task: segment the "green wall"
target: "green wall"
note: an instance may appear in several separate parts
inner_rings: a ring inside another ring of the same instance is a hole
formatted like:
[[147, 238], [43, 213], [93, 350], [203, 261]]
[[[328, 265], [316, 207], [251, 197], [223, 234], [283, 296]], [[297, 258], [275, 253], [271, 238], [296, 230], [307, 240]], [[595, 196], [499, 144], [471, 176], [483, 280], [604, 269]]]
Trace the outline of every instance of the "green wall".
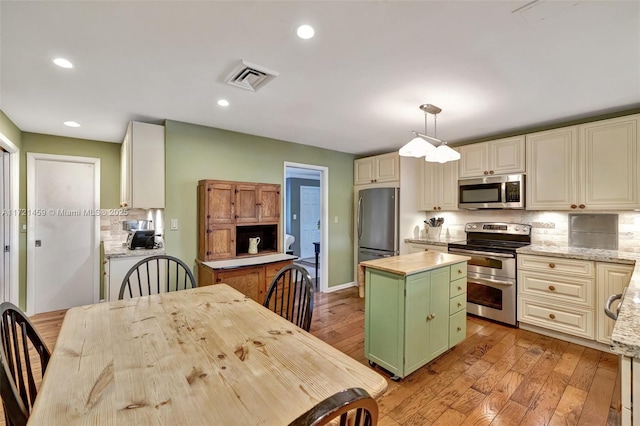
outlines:
[[16, 147], [20, 149], [22, 145], [22, 134], [19, 128], [0, 110], [0, 132], [10, 140]]
[[[100, 167], [101, 172], [100, 201], [100, 208], [118, 208], [120, 203], [120, 144], [94, 141], [31, 133], [22, 133], [22, 144], [20, 156], [20, 208], [28, 208], [26, 201], [26, 153], [40, 153], [75, 156], [100, 158], [101, 162]], [[19, 274], [20, 296], [19, 303], [22, 308], [26, 309], [26, 262], [27, 258], [26, 233], [20, 232], [20, 241]], [[20, 227], [27, 222], [27, 216], [20, 216]]]
[[169, 224], [171, 219], [178, 219], [179, 229], [173, 232], [166, 226], [165, 241], [167, 253], [179, 257], [193, 267], [197, 254], [197, 182], [202, 179], [214, 179], [281, 184], [284, 188], [284, 161], [329, 167], [328, 210], [330, 219], [339, 216], [339, 223], [329, 220], [329, 287], [354, 281], [353, 272], [352, 208], [353, 202], [353, 155], [314, 147], [191, 124], [167, 120], [166, 124], [166, 196], [165, 223]]

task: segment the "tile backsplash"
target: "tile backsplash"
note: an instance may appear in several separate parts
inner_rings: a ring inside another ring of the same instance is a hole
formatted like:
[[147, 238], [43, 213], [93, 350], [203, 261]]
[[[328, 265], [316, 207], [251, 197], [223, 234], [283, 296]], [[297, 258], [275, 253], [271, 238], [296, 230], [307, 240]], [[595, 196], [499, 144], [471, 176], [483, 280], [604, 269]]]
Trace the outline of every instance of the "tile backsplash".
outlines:
[[164, 222], [164, 213], [163, 209], [130, 209], [126, 211], [129, 214], [118, 216], [101, 216], [101, 239], [104, 243], [105, 249], [121, 247], [126, 241], [128, 232], [123, 229], [122, 222], [132, 220], [152, 220], [154, 229], [156, 230], [156, 234], [163, 234]]
[[[546, 212], [519, 210], [479, 210], [477, 211], [438, 212], [426, 212], [426, 219], [433, 217], [444, 217], [445, 220], [441, 234], [441, 238], [458, 239], [463, 240], [466, 236], [464, 229], [465, 224], [469, 222], [504, 222], [532, 224], [532, 243], [537, 245], [556, 246], [567, 246], [569, 234], [569, 214], [573, 214], [573, 212], [550, 211]], [[601, 211], [597, 213], [613, 213], [618, 215], [618, 250], [640, 253], [640, 212]]]

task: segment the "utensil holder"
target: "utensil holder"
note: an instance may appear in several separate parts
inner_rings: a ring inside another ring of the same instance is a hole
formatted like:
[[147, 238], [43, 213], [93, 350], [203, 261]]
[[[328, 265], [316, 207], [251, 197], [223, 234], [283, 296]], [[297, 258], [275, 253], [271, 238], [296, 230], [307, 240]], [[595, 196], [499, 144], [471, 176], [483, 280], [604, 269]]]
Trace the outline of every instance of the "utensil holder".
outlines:
[[427, 235], [428, 239], [433, 240], [439, 240], [442, 227], [440, 226], [438, 227], [427, 227]]

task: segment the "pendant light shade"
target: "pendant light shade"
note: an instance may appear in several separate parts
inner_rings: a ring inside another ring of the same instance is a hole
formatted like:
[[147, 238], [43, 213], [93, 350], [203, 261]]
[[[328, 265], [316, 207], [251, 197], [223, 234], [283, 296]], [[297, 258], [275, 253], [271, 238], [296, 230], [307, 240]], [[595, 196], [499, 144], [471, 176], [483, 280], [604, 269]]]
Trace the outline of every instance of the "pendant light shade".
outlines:
[[422, 138], [417, 136], [408, 143], [402, 147], [399, 151], [399, 156], [414, 157], [418, 158], [435, 152], [437, 148]]
[[425, 161], [429, 162], [433, 162], [444, 163], [450, 161], [455, 161], [460, 159], [461, 157], [460, 153], [454, 150], [447, 145], [443, 143], [435, 149], [435, 151], [431, 153], [427, 153], [425, 157]]
[[[415, 137], [399, 150], [399, 155], [409, 157], [420, 157], [425, 156], [425, 161], [430, 162], [435, 162], [444, 163], [450, 161], [455, 161], [461, 158], [460, 153], [447, 146], [446, 142], [436, 138], [427, 135], [427, 114], [434, 114], [434, 126], [435, 128], [437, 114], [442, 111], [439, 107], [429, 104], [424, 104], [419, 107], [424, 113], [425, 117], [425, 133], [423, 134], [414, 131]], [[437, 136], [437, 126], [435, 129], [434, 136]]]

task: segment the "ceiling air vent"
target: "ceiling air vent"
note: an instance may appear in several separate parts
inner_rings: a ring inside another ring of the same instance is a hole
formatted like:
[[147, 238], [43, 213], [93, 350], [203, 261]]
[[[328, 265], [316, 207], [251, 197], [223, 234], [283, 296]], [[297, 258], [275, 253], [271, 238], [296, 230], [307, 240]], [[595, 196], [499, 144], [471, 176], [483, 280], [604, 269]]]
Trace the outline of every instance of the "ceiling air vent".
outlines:
[[256, 91], [279, 75], [279, 73], [269, 69], [249, 62], [242, 59], [241, 61], [228, 75], [225, 80], [227, 84], [251, 91]]

